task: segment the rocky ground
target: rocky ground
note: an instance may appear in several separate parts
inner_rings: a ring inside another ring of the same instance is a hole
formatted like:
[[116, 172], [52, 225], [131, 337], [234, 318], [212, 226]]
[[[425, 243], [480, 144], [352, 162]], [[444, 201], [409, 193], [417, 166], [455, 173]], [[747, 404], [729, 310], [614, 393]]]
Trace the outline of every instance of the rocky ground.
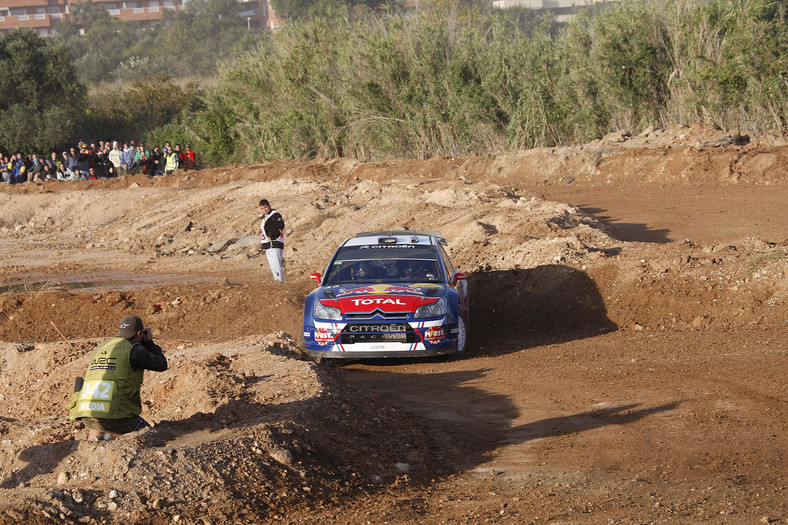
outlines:
[[[615, 134], [581, 147], [540, 149], [486, 156], [360, 164], [351, 158], [241, 165], [150, 179], [140, 176], [101, 181], [0, 187], [0, 522], [237, 523], [256, 522], [325, 523], [788, 523], [786, 405], [788, 390], [788, 137], [779, 133], [748, 137], [700, 126]], [[446, 236], [454, 263], [471, 277], [471, 344], [467, 358], [315, 364], [300, 345], [303, 297], [339, 242], [357, 232], [387, 228], [439, 230]], [[92, 443], [65, 416], [74, 378], [84, 372], [92, 347], [115, 333], [120, 317], [141, 315], [171, 362], [168, 372], [145, 374], [143, 416], [156, 427], [112, 441]], [[257, 251], [258, 200], [267, 197], [287, 220], [287, 284], [277, 285]]]

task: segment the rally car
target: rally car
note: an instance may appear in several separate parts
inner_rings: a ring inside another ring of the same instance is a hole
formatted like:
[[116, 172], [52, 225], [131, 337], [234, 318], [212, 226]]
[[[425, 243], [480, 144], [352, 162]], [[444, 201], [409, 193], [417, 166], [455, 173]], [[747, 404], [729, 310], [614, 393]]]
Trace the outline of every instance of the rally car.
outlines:
[[457, 271], [447, 255], [445, 238], [437, 232], [413, 231], [378, 231], [361, 233], [343, 242], [335, 252], [323, 274], [314, 273], [310, 276], [320, 286], [306, 297], [304, 313], [304, 338], [307, 349], [315, 358], [376, 358], [429, 356], [445, 354], [461, 355], [466, 349], [468, 338], [468, 296], [466, 275]]

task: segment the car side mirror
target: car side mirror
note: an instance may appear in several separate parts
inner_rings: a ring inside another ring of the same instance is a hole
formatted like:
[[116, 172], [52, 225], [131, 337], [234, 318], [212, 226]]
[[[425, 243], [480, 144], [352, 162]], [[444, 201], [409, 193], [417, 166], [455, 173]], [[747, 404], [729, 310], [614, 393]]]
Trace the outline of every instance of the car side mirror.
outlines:
[[313, 273], [311, 274], [310, 274], [309, 278], [316, 281], [318, 286], [320, 286], [321, 282], [321, 274], [319, 273]]
[[458, 273], [455, 273], [452, 279], [452, 286], [456, 286], [459, 281], [463, 281], [467, 280], [467, 278], [466, 274], [460, 272], [456, 272]]

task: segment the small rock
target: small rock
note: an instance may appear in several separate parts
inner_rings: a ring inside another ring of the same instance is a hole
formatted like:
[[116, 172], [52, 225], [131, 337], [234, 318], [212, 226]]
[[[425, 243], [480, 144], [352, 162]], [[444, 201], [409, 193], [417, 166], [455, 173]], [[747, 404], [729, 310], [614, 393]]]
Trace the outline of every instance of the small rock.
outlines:
[[293, 458], [292, 454], [289, 450], [285, 449], [277, 449], [270, 453], [271, 457], [280, 463], [287, 465], [291, 464]]
[[219, 253], [225, 250], [233, 241], [232, 239], [226, 239], [214, 243], [210, 245], [208, 249], [208, 253]]
[[394, 465], [397, 470], [401, 472], [405, 473], [409, 472], [411, 466], [407, 463], [401, 463], [399, 462]]
[[59, 485], [63, 485], [68, 482], [70, 478], [70, 474], [67, 472], [61, 472], [58, 474], [57, 483]]
[[115, 512], [113, 511], [117, 510], [118, 506], [116, 502], [113, 501], [108, 504], [107, 505], [107, 509], [111, 512]]

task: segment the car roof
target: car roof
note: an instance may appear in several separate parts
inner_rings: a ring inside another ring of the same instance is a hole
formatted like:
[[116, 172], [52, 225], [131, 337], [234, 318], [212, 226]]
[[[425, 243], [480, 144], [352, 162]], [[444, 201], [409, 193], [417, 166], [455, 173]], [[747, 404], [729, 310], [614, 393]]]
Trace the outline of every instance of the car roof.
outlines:
[[362, 232], [344, 242], [342, 246], [353, 246], [375, 244], [447, 244], [442, 234], [434, 231], [406, 230], [383, 230], [379, 231]]

